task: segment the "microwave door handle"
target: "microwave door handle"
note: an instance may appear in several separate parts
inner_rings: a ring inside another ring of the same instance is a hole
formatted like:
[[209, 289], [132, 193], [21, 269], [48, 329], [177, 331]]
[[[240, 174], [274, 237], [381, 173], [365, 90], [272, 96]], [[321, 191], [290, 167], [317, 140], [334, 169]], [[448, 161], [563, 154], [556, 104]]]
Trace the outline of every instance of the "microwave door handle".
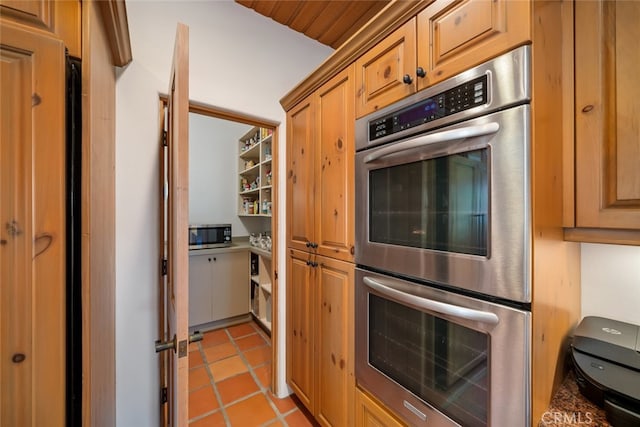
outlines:
[[369, 163], [373, 161], [396, 153], [413, 149], [427, 145], [443, 142], [487, 135], [496, 133], [500, 127], [498, 123], [491, 122], [486, 124], [470, 126], [444, 131], [422, 136], [405, 141], [383, 147], [376, 150], [364, 157], [364, 163]]
[[401, 302], [430, 311], [439, 313], [466, 320], [479, 322], [492, 325], [496, 325], [499, 320], [497, 315], [493, 313], [462, 307], [425, 298], [406, 293], [395, 289], [369, 277], [364, 277], [362, 281], [370, 288], [396, 301]]

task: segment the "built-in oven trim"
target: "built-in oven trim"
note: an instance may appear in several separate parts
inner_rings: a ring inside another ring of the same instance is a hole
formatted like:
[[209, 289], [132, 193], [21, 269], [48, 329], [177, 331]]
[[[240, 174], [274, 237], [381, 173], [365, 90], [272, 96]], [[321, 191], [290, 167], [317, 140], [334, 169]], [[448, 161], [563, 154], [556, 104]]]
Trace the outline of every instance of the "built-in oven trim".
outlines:
[[[531, 366], [530, 359], [531, 337], [531, 316], [530, 312], [433, 288], [360, 268], [356, 268], [355, 279], [355, 294], [356, 378], [359, 385], [374, 395], [411, 425], [448, 426], [459, 425], [437, 409], [429, 402], [424, 401], [371, 365], [368, 356], [369, 318], [368, 311], [369, 295], [373, 294], [406, 306], [490, 335], [489, 364], [489, 391], [488, 425], [528, 425], [530, 421], [530, 402]], [[426, 306], [419, 301], [426, 301]]]

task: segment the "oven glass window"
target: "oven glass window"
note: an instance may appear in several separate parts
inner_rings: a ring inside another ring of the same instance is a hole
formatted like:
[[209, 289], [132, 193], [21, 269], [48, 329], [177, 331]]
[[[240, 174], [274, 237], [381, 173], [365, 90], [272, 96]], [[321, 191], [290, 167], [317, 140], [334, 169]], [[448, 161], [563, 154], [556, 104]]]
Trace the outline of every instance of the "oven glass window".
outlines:
[[399, 384], [455, 421], [466, 426], [487, 426], [489, 360], [488, 356], [489, 340], [488, 335], [379, 297], [369, 293], [369, 339], [368, 358], [371, 365]]
[[487, 255], [487, 221], [489, 193], [487, 173], [488, 165], [488, 149], [482, 149], [370, 171], [369, 180], [369, 240], [373, 242], [485, 256]]

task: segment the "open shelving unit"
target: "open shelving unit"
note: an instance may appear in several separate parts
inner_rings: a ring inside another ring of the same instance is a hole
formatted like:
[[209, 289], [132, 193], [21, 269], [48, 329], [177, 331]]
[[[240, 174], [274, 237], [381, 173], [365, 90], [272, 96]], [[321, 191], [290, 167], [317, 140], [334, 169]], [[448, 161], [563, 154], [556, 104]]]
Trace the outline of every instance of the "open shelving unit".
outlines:
[[271, 217], [272, 207], [272, 148], [273, 130], [264, 128], [254, 127], [239, 139], [238, 145], [239, 155], [238, 172], [239, 170], [238, 216], [256, 216]]
[[271, 331], [272, 311], [272, 292], [271, 269], [271, 258], [266, 256], [251, 252], [250, 256], [251, 258], [250, 266], [251, 270], [250, 282], [251, 288], [251, 299], [250, 304], [251, 312], [255, 319], [269, 332]]

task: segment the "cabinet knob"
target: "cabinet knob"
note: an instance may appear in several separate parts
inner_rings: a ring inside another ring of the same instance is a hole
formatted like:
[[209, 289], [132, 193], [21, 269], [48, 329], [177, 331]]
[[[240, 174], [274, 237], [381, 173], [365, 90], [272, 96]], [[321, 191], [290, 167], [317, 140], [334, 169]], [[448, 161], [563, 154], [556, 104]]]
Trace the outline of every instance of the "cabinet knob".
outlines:
[[421, 67], [417, 67], [416, 71], [416, 75], [421, 78], [424, 78], [426, 75], [426, 71]]
[[306, 243], [306, 247], [309, 248], [311, 246], [311, 242], [307, 241]]
[[208, 262], [211, 262], [211, 258], [208, 258]]
[[408, 85], [412, 83], [413, 81], [413, 80], [409, 74], [405, 74], [403, 77], [403, 82]]

